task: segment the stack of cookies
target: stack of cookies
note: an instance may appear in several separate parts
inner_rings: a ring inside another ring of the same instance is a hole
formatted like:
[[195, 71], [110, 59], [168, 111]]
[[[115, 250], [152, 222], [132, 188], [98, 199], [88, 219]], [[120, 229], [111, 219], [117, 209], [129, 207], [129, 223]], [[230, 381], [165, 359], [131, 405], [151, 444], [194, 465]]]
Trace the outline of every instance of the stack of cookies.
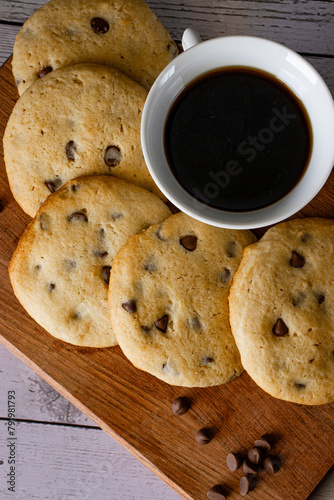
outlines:
[[216, 228], [197, 221], [182, 213], [172, 215], [148, 171], [141, 151], [140, 134], [141, 116], [148, 90], [160, 72], [178, 53], [175, 43], [142, 0], [116, 0], [112, 3], [99, 0], [51, 0], [27, 21], [18, 35], [14, 49], [13, 70], [20, 97], [9, 120], [4, 137], [5, 162], [10, 186], [16, 201], [33, 218], [23, 235], [11, 260], [9, 272], [15, 294], [28, 313], [54, 337], [75, 345], [102, 348], [119, 344], [124, 353], [135, 366], [170, 384], [189, 387], [202, 387], [226, 383], [246, 370], [259, 386], [276, 397], [299, 403], [320, 404], [334, 400], [333, 280], [331, 271], [334, 251], [334, 222], [320, 219], [294, 220], [270, 229], [258, 243], [252, 232]]

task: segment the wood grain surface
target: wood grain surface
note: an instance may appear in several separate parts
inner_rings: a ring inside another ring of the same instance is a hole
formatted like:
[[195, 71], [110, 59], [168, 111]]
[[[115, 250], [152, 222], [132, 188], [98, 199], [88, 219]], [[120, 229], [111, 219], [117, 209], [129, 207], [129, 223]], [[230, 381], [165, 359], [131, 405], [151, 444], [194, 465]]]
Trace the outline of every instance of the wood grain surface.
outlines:
[[[276, 451], [282, 458], [285, 467], [273, 477], [264, 476], [256, 490], [249, 497], [263, 500], [305, 499], [334, 462], [334, 444], [331, 439], [334, 420], [334, 404], [317, 407], [300, 406], [273, 399], [258, 388], [245, 373], [240, 377], [227, 385], [205, 389], [183, 389], [170, 386], [134, 368], [125, 358], [118, 347], [105, 349], [78, 348], [54, 339], [28, 317], [13, 295], [8, 277], [7, 268], [12, 253], [29, 218], [15, 203], [9, 190], [1, 156], [1, 187], [0, 198], [5, 206], [0, 216], [0, 280], [2, 292], [0, 298], [0, 334], [3, 343], [51, 384], [170, 485], [185, 499], [205, 500], [208, 489], [214, 484], [223, 483], [230, 493], [231, 499], [240, 497], [236, 492], [240, 474], [232, 474], [226, 467], [226, 456], [229, 451], [249, 447], [257, 437], [266, 432], [272, 433], [277, 437]], [[1, 135], [17, 96], [8, 61], [0, 71], [0, 100], [2, 104], [0, 112]], [[334, 179], [332, 175], [325, 187], [316, 199], [304, 210], [302, 214], [329, 216], [334, 202]], [[192, 409], [182, 417], [173, 416], [170, 403], [180, 394], [187, 394], [193, 401]], [[198, 445], [194, 439], [195, 431], [204, 426], [210, 427], [216, 436], [207, 446]]]
[[[137, 500], [146, 498], [172, 500], [176, 495], [151, 479], [148, 470], [146, 475], [138, 462], [133, 462], [121, 448], [114, 448], [115, 442], [94, 428], [94, 424], [35, 373], [7, 352], [0, 345], [0, 396], [6, 394], [7, 388], [19, 387], [19, 418], [26, 419], [21, 425], [23, 440], [20, 450], [20, 493], [8, 497], [17, 500], [43, 500], [54, 497], [58, 500], [81, 499], [84, 492], [87, 499], [110, 500]], [[330, 0], [274, 0], [270, 1], [258, 0], [181, 0], [149, 0], [148, 3], [176, 40], [180, 40], [183, 30], [188, 26], [196, 27], [203, 39], [223, 35], [246, 34], [268, 37], [285, 44], [303, 54], [318, 70], [334, 94], [334, 51], [333, 36], [334, 2]], [[15, 37], [24, 21], [47, 0], [0, 0], [0, 65], [4, 62], [11, 53]], [[10, 224], [21, 223], [16, 229], [23, 230], [24, 224], [18, 216], [5, 220], [0, 213], [0, 234], [5, 234], [5, 239], [0, 240], [0, 263], [1, 275], [5, 272], [11, 251], [18, 236], [17, 230], [11, 229]], [[89, 493], [89, 478], [91, 463], [90, 456], [102, 472], [111, 453], [113, 466], [108, 468], [109, 481], [101, 478], [101, 483], [93, 481], [94, 487]], [[334, 470], [308, 500], [331, 500], [334, 496]], [[268, 498], [278, 498], [285, 500], [292, 498], [287, 490], [275, 491], [275, 496], [262, 497], [262, 490], [257, 489], [248, 497], [257, 499]], [[309, 446], [305, 446], [298, 458], [305, 468], [305, 474], [318, 464], [303, 460]], [[332, 203], [326, 204], [326, 194], [319, 208], [321, 215], [333, 216]], [[0, 481], [5, 467], [1, 463], [5, 445], [0, 432]], [[0, 182], [0, 200], [3, 194], [7, 203], [14, 203], [7, 193], [7, 187]], [[258, 427], [250, 425], [248, 420], [244, 423], [237, 411], [234, 417], [239, 419], [239, 426], [249, 425], [252, 436]], [[301, 495], [294, 498], [306, 498], [310, 484], [300, 485]], [[5, 416], [5, 399], [0, 397], [0, 419]], [[71, 477], [63, 465], [64, 461], [73, 463]], [[70, 456], [64, 451], [69, 440], [73, 446], [73, 452]], [[86, 426], [85, 433], [76, 433], [75, 424]], [[65, 439], [61, 423], [70, 424]], [[0, 482], [0, 499], [7, 497]], [[225, 470], [224, 459], [217, 463], [218, 476], [221, 464]], [[123, 467], [118, 468], [114, 449]], [[26, 323], [22, 318], [17, 321], [18, 328]], [[11, 248], [6, 252], [7, 238], [11, 241]], [[39, 477], [45, 473], [49, 479], [40, 481]], [[193, 498], [205, 498], [204, 488], [200, 488], [202, 496]], [[241, 446], [243, 435], [235, 439]], [[309, 207], [310, 213], [305, 210], [306, 215], [312, 214], [314, 207]], [[15, 315], [17, 305], [12, 308], [11, 315]], [[193, 441], [194, 452], [197, 452], [198, 445]], [[52, 422], [56, 425], [45, 425], [42, 421]], [[83, 491], [79, 486], [81, 482], [87, 487]], [[39, 421], [40, 425], [33, 424], [29, 419]], [[333, 184], [331, 180], [328, 192], [332, 192]], [[1, 306], [11, 296], [9, 292]], [[70, 438], [76, 435], [76, 445]], [[7, 313], [0, 309], [0, 317]], [[306, 441], [312, 428], [304, 436]], [[190, 432], [186, 424], [183, 431]], [[320, 417], [312, 415], [315, 422]], [[35, 328], [30, 324], [27, 330]], [[72, 488], [71, 482], [79, 488]], [[228, 413], [228, 421], [233, 416]], [[225, 456], [225, 447], [221, 452]], [[175, 418], [169, 413], [168, 418]], [[291, 425], [287, 419], [286, 426]]]

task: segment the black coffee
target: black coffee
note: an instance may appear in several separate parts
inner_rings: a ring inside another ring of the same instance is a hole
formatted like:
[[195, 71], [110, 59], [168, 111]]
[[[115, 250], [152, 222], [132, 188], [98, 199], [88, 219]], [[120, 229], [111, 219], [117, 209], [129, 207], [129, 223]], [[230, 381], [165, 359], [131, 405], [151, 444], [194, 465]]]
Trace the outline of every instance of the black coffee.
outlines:
[[274, 77], [262, 71], [243, 67], [230, 67], [205, 74], [187, 86], [177, 98], [168, 115], [165, 128], [165, 150], [171, 168], [177, 180], [186, 191], [199, 200], [210, 206], [227, 211], [251, 211], [270, 205], [285, 196], [299, 181], [307, 168], [312, 148], [312, 135], [310, 122], [304, 106], [295, 94], [285, 85]]

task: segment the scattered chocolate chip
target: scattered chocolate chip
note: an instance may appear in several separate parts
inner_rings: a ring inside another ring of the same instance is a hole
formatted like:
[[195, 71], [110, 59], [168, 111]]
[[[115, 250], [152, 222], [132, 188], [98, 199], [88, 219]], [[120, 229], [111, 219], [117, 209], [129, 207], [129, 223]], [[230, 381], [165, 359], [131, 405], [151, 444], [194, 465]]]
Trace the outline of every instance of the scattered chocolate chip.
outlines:
[[88, 218], [87, 217], [84, 213], [80, 212], [74, 212], [68, 216], [68, 220], [70, 221], [75, 220], [79, 220], [83, 221], [88, 222]]
[[119, 148], [115, 146], [108, 146], [105, 151], [104, 160], [107, 165], [111, 167], [114, 167], [120, 162], [121, 158], [121, 152]]
[[179, 416], [184, 414], [188, 411], [191, 406], [191, 402], [190, 399], [184, 396], [180, 396], [173, 401], [172, 406], [172, 410], [174, 414]]
[[104, 280], [106, 284], [109, 284], [110, 278], [111, 266], [104, 266], [103, 268], [102, 266], [101, 275], [102, 279]]
[[113, 220], [117, 220], [123, 217], [123, 214], [118, 212], [114, 212], [116, 213], [112, 213], [110, 216], [111, 219]]
[[295, 384], [294, 384], [296, 388], [300, 389], [304, 389], [306, 388], [306, 384], [304, 383], [299, 382], [295, 382]]
[[280, 317], [276, 322], [272, 330], [275, 335], [280, 337], [288, 334], [289, 330], [285, 323], [284, 322]]
[[108, 252], [107, 251], [103, 251], [95, 250], [94, 252], [94, 256], [98, 257], [99, 258], [103, 258], [107, 256], [108, 254]]
[[227, 268], [226, 268], [221, 272], [220, 279], [224, 284], [230, 283], [229, 282], [231, 278], [231, 271]]
[[246, 458], [243, 463], [243, 472], [246, 474], [256, 474], [258, 471], [258, 467], [257, 465], [252, 463], [248, 458]]
[[314, 358], [313, 358], [309, 360], [309, 363], [311, 363], [316, 359]]
[[204, 356], [201, 360], [201, 364], [204, 365], [210, 365], [214, 361], [213, 357], [209, 356]]
[[305, 262], [305, 258], [296, 252], [294, 250], [292, 253], [292, 256], [289, 262], [291, 266], [297, 268], [301, 268], [304, 266]]
[[45, 76], [49, 73], [53, 71], [53, 68], [50, 66], [46, 66], [48, 67], [45, 67], [39, 71], [38, 76], [40, 78], [44, 77]]
[[169, 317], [168, 319], [168, 315], [164, 315], [162, 318], [158, 319], [155, 323], [156, 328], [160, 330], [161, 332], [165, 333], [167, 328]]
[[274, 474], [279, 471], [280, 467], [281, 469], [282, 464], [280, 460], [277, 456], [272, 455], [268, 455], [264, 460], [262, 465], [264, 470], [268, 473], [270, 474]]
[[[67, 157], [70, 161], [74, 161], [75, 160], [76, 146], [75, 142], [72, 140], [71, 140], [66, 144], [65, 149]], [[72, 188], [74, 191], [73, 187]]]
[[193, 251], [196, 249], [197, 243], [197, 237], [192, 235], [188, 235], [183, 237], [179, 240], [181, 245], [187, 250], [189, 251]]
[[53, 193], [59, 189], [62, 183], [62, 182], [59, 178], [55, 178], [57, 179], [45, 181], [45, 184], [52, 194]]
[[195, 435], [195, 438], [198, 443], [204, 445], [210, 442], [212, 438], [212, 436], [210, 430], [206, 428], [204, 428], [199, 430], [198, 430]]
[[137, 310], [136, 302], [134, 299], [130, 299], [129, 301], [122, 303], [122, 307], [129, 313], [132, 314]]
[[208, 496], [209, 500], [226, 500], [226, 497], [224, 488], [220, 485], [218, 484], [209, 489], [207, 493], [207, 498]]
[[259, 439], [255, 440], [254, 445], [255, 443], [255, 447], [259, 448], [263, 448], [268, 451], [270, 451], [272, 447], [272, 436], [268, 435], [264, 434], [266, 435], [262, 435]]
[[49, 230], [50, 228], [51, 223], [50, 220], [50, 216], [46, 213], [44, 212], [40, 214], [39, 218], [40, 228], [43, 230]]
[[241, 477], [240, 481], [239, 482], [239, 489], [240, 495], [245, 496], [256, 487], [258, 480], [257, 476], [254, 474], [249, 474], [249, 475]]
[[91, 20], [91, 26], [93, 30], [96, 34], [105, 34], [109, 29], [109, 23], [105, 20], [102, 18], [96, 17]]
[[241, 456], [239, 454], [233, 453], [229, 453], [227, 456], [227, 465], [228, 469], [234, 472], [235, 471], [239, 469], [242, 464], [243, 461]]
[[3, 211], [4, 207], [4, 205], [2, 201], [0, 201], [0, 213]]
[[54, 283], [50, 283], [48, 286], [48, 290], [51, 292], [55, 289], [56, 285]]
[[73, 184], [71, 188], [73, 192], [77, 192], [79, 189], [79, 185], [77, 184]]
[[233, 242], [229, 242], [226, 247], [226, 252], [228, 256], [228, 257], [232, 258], [236, 256], [236, 242], [232, 241]]
[[325, 298], [324, 294], [320, 293], [317, 293], [316, 296], [317, 303], [320, 305], [324, 302]]
[[265, 453], [263, 449], [262, 448], [254, 447], [250, 449], [249, 449], [247, 453], [247, 456], [250, 462], [253, 464], [259, 465], [262, 461], [264, 457]]
[[35, 268], [38, 272], [42, 267], [41, 264], [37, 264], [35, 267]]

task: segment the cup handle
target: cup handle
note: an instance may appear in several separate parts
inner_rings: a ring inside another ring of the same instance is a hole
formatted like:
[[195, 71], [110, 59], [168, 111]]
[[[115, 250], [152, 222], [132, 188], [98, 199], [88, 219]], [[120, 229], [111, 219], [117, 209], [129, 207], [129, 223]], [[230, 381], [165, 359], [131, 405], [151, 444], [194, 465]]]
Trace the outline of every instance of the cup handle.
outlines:
[[202, 41], [200, 36], [196, 30], [191, 28], [187, 28], [184, 32], [182, 36], [182, 46], [184, 51], [196, 45]]

